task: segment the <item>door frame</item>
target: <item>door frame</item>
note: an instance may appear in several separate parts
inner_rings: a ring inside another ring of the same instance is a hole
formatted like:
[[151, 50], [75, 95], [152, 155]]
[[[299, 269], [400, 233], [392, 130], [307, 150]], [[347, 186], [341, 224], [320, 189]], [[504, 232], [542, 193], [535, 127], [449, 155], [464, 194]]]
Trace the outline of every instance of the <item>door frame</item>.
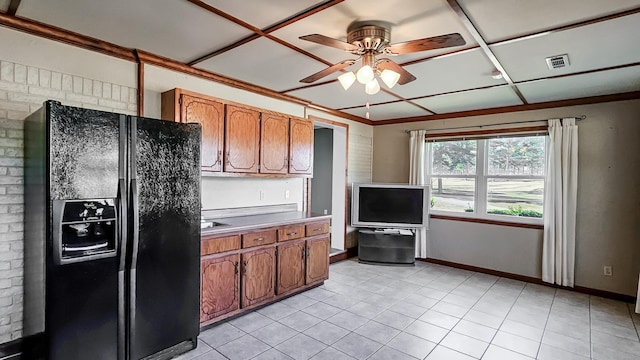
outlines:
[[[345, 131], [345, 167], [344, 171], [345, 181], [344, 189], [345, 193], [344, 204], [344, 220], [343, 243], [343, 252], [347, 250], [347, 230], [349, 215], [349, 204], [348, 181], [348, 154], [349, 132], [349, 125], [347, 124], [318, 117], [309, 114], [308, 118], [313, 120], [314, 124], [321, 124], [326, 128], [336, 129], [337, 128], [343, 128]], [[311, 205], [311, 183], [312, 179], [308, 178], [305, 185], [306, 187], [306, 209], [307, 213], [310, 213]]]

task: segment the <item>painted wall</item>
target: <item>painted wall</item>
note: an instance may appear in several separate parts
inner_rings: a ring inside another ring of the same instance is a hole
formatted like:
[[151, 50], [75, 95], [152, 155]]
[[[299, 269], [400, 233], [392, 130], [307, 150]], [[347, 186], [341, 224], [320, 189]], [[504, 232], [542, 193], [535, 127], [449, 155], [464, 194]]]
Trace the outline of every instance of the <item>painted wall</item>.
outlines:
[[[374, 128], [373, 179], [377, 182], [407, 182], [409, 167], [408, 136], [404, 130], [441, 128], [586, 115], [587, 119], [579, 123], [579, 167], [575, 285], [635, 296], [640, 265], [640, 188], [638, 180], [640, 173], [640, 100], [627, 101], [454, 119], [405, 124], [378, 126]], [[541, 277], [541, 263], [542, 235], [540, 230], [512, 228], [444, 220], [432, 220], [430, 250], [431, 257], [534, 277]], [[603, 265], [613, 266], [613, 276], [603, 276]]]
[[[322, 113], [309, 108], [308, 115], [348, 124], [349, 126], [349, 131], [347, 143], [348, 151], [347, 176], [349, 207], [346, 224], [350, 224], [350, 219], [349, 215], [350, 209], [350, 194], [351, 184], [355, 183], [369, 183], [372, 181], [373, 149], [374, 127], [360, 123], [342, 119]], [[352, 248], [357, 246], [357, 232], [355, 228], [348, 225], [346, 227], [346, 248]]]
[[311, 212], [322, 214], [325, 213], [332, 214], [332, 196], [326, 196], [332, 194], [333, 166], [333, 129], [317, 128], [314, 131], [314, 175], [311, 188]]

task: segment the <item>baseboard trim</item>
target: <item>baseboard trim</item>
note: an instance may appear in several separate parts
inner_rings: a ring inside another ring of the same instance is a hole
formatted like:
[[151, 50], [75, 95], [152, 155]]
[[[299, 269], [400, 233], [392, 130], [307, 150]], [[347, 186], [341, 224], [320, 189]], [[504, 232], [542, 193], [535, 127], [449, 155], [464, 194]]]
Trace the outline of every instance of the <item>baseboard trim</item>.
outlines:
[[630, 303], [636, 303], [636, 298], [632, 296], [602, 290], [579, 286], [572, 287], [568, 287], [547, 283], [538, 278], [522, 275], [505, 272], [497, 270], [479, 267], [475, 266], [452, 262], [444, 260], [432, 258], [427, 258], [423, 259], [416, 259], [425, 262], [447, 266], [481, 273], [523, 281], [550, 287], [572, 291]]
[[0, 344], [0, 360], [11, 360], [20, 359], [20, 355], [22, 347], [22, 337], [5, 343]]
[[345, 260], [346, 260], [352, 257], [356, 257], [358, 254], [358, 247], [351, 247], [353, 248], [348, 248], [342, 252], [336, 253], [330, 256], [330, 264], [331, 264]]

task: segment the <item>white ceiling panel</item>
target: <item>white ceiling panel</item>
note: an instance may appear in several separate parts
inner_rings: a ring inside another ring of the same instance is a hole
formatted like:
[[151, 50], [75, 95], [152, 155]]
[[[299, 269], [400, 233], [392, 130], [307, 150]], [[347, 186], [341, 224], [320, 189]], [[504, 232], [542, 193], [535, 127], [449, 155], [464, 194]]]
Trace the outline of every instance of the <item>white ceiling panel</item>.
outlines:
[[522, 105], [521, 101], [510, 87], [505, 85], [486, 89], [474, 90], [451, 94], [441, 95], [420, 99], [412, 100], [437, 114], [481, 109], [517, 105]]
[[458, 0], [487, 42], [493, 42], [504, 39], [533, 33], [616, 13], [640, 6], [640, 0], [556, 0], [517, 1], [513, 0]]
[[[640, 46], [633, 46], [637, 41], [640, 28], [640, 13], [608, 21], [520, 41], [510, 42], [500, 45], [492, 46], [493, 51], [514, 81], [521, 81], [597, 69], [613, 66], [640, 62]], [[558, 69], [549, 69], [545, 61], [545, 57], [568, 54], [570, 66]]]
[[624, 68], [587, 74], [559, 78], [534, 81], [528, 83], [518, 84], [518, 87], [528, 102], [533, 103], [577, 98], [610, 94], [620, 93], [640, 90], [640, 66], [634, 66], [636, 67]]
[[[369, 112], [370, 116], [370, 120], [376, 121], [397, 118], [411, 117], [432, 115], [433, 114], [419, 107], [403, 101], [394, 103], [370, 106]], [[365, 117], [367, 109], [363, 107], [345, 110], [345, 112], [358, 116]]]
[[367, 95], [364, 90], [364, 86], [356, 82], [346, 92], [338, 82], [334, 82], [325, 85], [317, 86], [298, 90], [286, 93], [293, 96], [309, 100], [316, 104], [336, 109], [359, 106], [364, 106], [368, 100], [372, 104], [393, 101], [398, 98], [381, 91], [374, 95]]
[[204, 0], [204, 2], [214, 7], [261, 29], [268, 27], [316, 5], [324, 1], [312, 0], [244, 0], [240, 1], [218, 0]]
[[6, 12], [7, 11], [11, 0], [0, 0], [0, 11]]
[[467, 43], [466, 46], [401, 55], [393, 59], [398, 62], [404, 62], [437, 55], [456, 49], [474, 46], [476, 43], [444, 0], [394, 0], [373, 2], [369, 0], [348, 0], [276, 31], [272, 34], [298, 47], [334, 63], [354, 56], [337, 49], [297, 39], [301, 36], [316, 33], [341, 40], [346, 41], [347, 29], [350, 24], [355, 21], [376, 20], [385, 21], [391, 23], [391, 43], [395, 43], [458, 32], [463, 36]]
[[236, 24], [211, 13], [186, 1], [164, 0], [112, 0], [108, 1], [96, 0], [60, 0], [54, 1], [22, 0], [17, 15], [29, 18], [120, 45], [126, 47], [137, 48], [181, 61], [188, 61], [236, 41], [252, 33]]
[[[229, 77], [238, 79], [279, 91], [306, 85], [298, 81], [317, 71], [321, 70], [326, 66], [299, 53], [275, 42], [267, 38], [260, 38], [214, 57], [198, 64], [196, 66], [218, 73], [222, 73]], [[337, 74], [332, 77], [337, 77]]]
[[480, 49], [476, 49], [465, 52], [442, 57], [404, 67], [418, 79], [405, 85], [398, 85], [393, 88], [394, 92], [406, 98], [410, 98], [428, 95], [495, 85], [499, 85], [507, 83], [502, 79], [493, 79], [490, 74], [495, 68]]

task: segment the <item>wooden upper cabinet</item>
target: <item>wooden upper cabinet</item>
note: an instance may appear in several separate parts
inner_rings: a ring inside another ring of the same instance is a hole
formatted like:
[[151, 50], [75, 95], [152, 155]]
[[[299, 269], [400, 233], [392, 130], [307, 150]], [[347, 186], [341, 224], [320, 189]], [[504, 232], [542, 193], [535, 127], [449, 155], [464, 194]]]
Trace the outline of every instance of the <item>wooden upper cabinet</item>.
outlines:
[[329, 236], [318, 238], [317, 239], [307, 240], [307, 260], [306, 265], [307, 269], [306, 274], [306, 283], [309, 284], [321, 281], [328, 279], [329, 269], [329, 252], [330, 248]]
[[289, 165], [289, 174], [312, 174], [313, 168], [313, 138], [314, 130], [312, 121], [298, 118], [290, 118], [290, 141], [289, 154], [290, 158]]
[[258, 173], [259, 155], [260, 127], [260, 113], [254, 110], [242, 107], [231, 105], [226, 105], [225, 130], [225, 135], [226, 139], [225, 148], [224, 172]]
[[202, 259], [201, 264], [201, 300], [200, 323], [214, 318], [238, 309], [240, 302], [240, 298], [239, 253], [226, 256], [209, 256]]
[[245, 307], [271, 299], [275, 296], [276, 259], [275, 256], [275, 247], [268, 247], [242, 253], [242, 285], [241, 307]]
[[224, 133], [224, 104], [217, 99], [180, 89], [174, 89], [161, 94], [161, 115], [162, 119], [185, 123], [193, 122], [201, 124], [202, 130], [201, 165], [203, 171], [210, 172], [218, 172], [222, 171]]
[[201, 124], [202, 128], [201, 162], [203, 171], [212, 171], [217, 172], [222, 171], [222, 157], [224, 134], [224, 104], [214, 101], [199, 98], [187, 95], [182, 95], [181, 112], [182, 115], [181, 122], [185, 123], [196, 122]]
[[263, 112], [261, 122], [260, 153], [260, 173], [275, 174], [286, 174], [287, 170], [289, 135], [289, 118], [287, 117], [276, 115]]

